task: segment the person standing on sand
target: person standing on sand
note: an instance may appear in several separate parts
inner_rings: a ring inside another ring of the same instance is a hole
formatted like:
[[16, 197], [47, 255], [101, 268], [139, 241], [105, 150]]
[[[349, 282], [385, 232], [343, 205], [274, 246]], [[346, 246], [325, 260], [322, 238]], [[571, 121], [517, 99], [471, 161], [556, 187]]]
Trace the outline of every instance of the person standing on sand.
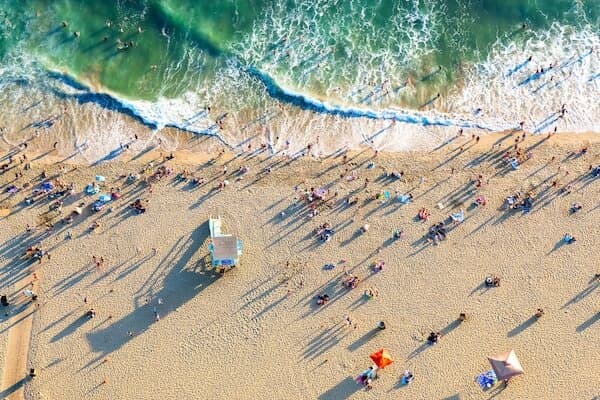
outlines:
[[346, 315], [344, 318], [344, 321], [348, 327], [352, 326], [352, 321], [349, 315]]

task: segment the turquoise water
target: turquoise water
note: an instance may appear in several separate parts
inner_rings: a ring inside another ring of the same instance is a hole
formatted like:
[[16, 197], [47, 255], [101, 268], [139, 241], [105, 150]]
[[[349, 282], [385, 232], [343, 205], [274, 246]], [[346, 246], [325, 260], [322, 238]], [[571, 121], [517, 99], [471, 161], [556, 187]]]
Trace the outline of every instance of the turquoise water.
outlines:
[[[301, 109], [338, 116], [395, 119], [399, 122], [499, 129], [511, 126], [505, 115], [512, 114], [516, 120], [531, 115], [531, 130], [538, 129], [545, 116], [574, 90], [581, 91], [582, 103], [591, 101], [598, 93], [598, 51], [600, 24], [599, 0], [344, 0], [229, 0], [215, 1], [171, 0], [121, 1], [39, 0], [6, 0], [0, 3], [0, 83], [7, 91], [0, 100], [8, 101], [14, 82], [24, 78], [29, 84], [63, 98], [84, 93], [106, 94], [117, 103], [113, 108], [138, 115], [153, 127], [178, 126], [208, 105], [238, 116], [238, 120], [255, 115], [283, 102]], [[595, 129], [598, 125], [597, 115], [577, 123], [580, 129]], [[479, 108], [488, 113], [486, 121], [474, 121]], [[451, 117], [422, 116], [422, 112], [449, 113]], [[534, 74], [554, 63], [553, 73]], [[340, 107], [353, 112], [334, 112], [326, 106]], [[527, 104], [545, 102], [545, 96], [550, 103], [527, 108]], [[195, 131], [211, 126], [208, 120]], [[400, 116], [391, 118], [388, 110]]]

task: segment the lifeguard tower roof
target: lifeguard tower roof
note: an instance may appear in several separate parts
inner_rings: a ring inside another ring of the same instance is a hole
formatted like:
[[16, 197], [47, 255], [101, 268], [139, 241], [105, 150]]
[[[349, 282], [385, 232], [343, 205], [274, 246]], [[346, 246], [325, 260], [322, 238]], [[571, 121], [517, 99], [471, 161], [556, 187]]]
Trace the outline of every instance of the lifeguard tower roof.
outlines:
[[212, 254], [214, 259], [219, 260], [236, 260], [238, 257], [238, 241], [236, 237], [232, 236], [217, 236], [212, 238], [213, 250]]
[[233, 235], [221, 233], [221, 218], [209, 218], [209, 227], [211, 238], [211, 242], [209, 245], [209, 250], [211, 254], [212, 262], [213, 267], [234, 267], [239, 264], [239, 258], [242, 253], [242, 241], [238, 239]]

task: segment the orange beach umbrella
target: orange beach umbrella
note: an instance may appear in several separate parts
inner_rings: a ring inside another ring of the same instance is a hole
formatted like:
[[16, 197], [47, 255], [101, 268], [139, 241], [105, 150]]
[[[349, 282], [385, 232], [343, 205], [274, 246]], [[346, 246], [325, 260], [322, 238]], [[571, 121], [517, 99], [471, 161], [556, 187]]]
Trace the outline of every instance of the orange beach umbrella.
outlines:
[[393, 364], [393, 360], [387, 350], [381, 349], [380, 349], [369, 356], [378, 368], [384, 368], [389, 365]]

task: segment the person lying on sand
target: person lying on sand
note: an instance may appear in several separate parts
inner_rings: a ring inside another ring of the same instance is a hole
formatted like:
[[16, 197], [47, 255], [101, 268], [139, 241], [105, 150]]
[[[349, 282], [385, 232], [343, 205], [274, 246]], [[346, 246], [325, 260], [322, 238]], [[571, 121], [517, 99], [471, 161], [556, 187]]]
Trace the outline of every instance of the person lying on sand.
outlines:
[[571, 206], [570, 210], [569, 210], [571, 214], [573, 214], [581, 210], [582, 209], [582, 205], [580, 203], [576, 202]]
[[425, 222], [429, 219], [430, 215], [430, 211], [428, 209], [424, 208], [420, 208], [418, 211], [418, 217], [420, 221]]
[[350, 273], [345, 272], [345, 277], [343, 281], [343, 285], [348, 288], [352, 289], [356, 288], [360, 281], [360, 279], [356, 276]]
[[317, 297], [317, 305], [322, 306], [326, 304], [329, 300], [330, 299], [328, 294], [322, 294]]

